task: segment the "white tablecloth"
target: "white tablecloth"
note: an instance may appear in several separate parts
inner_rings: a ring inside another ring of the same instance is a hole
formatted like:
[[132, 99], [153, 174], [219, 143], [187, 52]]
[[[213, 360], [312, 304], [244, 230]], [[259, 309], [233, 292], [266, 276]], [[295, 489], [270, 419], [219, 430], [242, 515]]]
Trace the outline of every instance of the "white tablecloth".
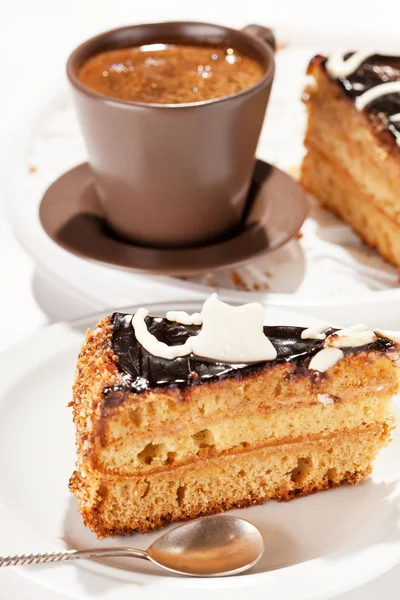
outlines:
[[[3, 0], [0, 5], [0, 166], [6, 163], [8, 145], [12, 139], [28, 97], [40, 82], [63, 70], [66, 57], [72, 48], [85, 38], [102, 30], [129, 23], [164, 20], [205, 20], [224, 23], [237, 28], [251, 22], [276, 25], [281, 30], [318, 31], [322, 36], [332, 30], [348, 35], [354, 33], [363, 38], [376, 38], [378, 33], [398, 31], [400, 7], [398, 2], [379, 0], [379, 10], [369, 10], [367, 2], [343, 0], [327, 3], [309, 0], [297, 1], [281, 0], [277, 3], [249, 0], [245, 2], [206, 0], [199, 2], [154, 0], [136, 3], [131, 0], [69, 0], [65, 2], [50, 0]], [[89, 306], [72, 303], [67, 296], [38, 274], [33, 263], [16, 242], [6, 218], [7, 197], [2, 185], [4, 172], [0, 184], [0, 350], [55, 320], [73, 318], [91, 310]], [[0, 573], [0, 597], [9, 600], [56, 600], [64, 597], [35, 586], [19, 575], [15, 569]], [[367, 586], [341, 596], [341, 600], [375, 600], [380, 597], [397, 597], [400, 578], [400, 567]]]

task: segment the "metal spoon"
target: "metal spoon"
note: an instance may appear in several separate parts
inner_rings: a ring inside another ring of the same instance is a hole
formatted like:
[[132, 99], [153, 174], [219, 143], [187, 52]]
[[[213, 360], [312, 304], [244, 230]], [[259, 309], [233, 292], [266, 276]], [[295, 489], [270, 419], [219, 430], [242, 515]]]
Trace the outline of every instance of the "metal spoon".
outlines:
[[152, 562], [160, 567], [181, 575], [204, 577], [212, 577], [234, 575], [249, 569], [258, 562], [264, 550], [263, 536], [257, 527], [244, 519], [228, 515], [221, 515], [198, 519], [176, 527], [158, 538], [146, 551], [124, 547], [115, 547], [80, 550], [72, 550], [50, 553], [0, 557], [0, 567], [38, 564], [42, 563], [111, 557], [141, 558]]

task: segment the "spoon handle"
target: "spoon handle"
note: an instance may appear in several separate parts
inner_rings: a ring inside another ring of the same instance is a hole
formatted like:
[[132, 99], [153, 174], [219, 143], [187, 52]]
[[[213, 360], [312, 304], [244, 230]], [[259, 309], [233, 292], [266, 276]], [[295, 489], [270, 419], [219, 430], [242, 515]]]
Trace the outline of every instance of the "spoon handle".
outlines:
[[110, 557], [116, 556], [138, 558], [150, 560], [146, 552], [138, 549], [119, 547], [111, 547], [109, 548], [104, 548], [80, 550], [71, 550], [48, 553], [44, 553], [21, 555], [13, 555], [4, 557], [0, 557], [0, 568], [4, 567], [28, 565], [67, 561], [79, 559], [84, 559]]

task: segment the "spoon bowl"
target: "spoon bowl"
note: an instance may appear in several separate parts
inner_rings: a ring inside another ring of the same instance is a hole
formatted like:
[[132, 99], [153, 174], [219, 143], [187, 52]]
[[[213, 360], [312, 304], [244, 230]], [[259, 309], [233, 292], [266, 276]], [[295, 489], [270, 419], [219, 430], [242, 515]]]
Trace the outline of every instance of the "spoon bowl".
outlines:
[[214, 577], [238, 574], [250, 568], [259, 561], [264, 550], [264, 542], [262, 534], [256, 526], [244, 519], [229, 515], [220, 515], [198, 519], [172, 529], [156, 540], [147, 550], [147, 555], [152, 562], [170, 571], [188, 576], [205, 577]]

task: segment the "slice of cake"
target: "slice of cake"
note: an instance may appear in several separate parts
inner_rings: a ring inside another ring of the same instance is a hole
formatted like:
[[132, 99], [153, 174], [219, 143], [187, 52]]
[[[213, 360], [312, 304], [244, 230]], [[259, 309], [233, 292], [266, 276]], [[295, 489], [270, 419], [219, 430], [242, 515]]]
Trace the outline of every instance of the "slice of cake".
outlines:
[[304, 94], [309, 116], [305, 142], [307, 152], [302, 166], [301, 181], [306, 188], [327, 207], [347, 221], [366, 243], [378, 249], [382, 256], [400, 267], [400, 58], [364, 52], [344, 54], [335, 54], [328, 59], [322, 56], [316, 56], [309, 65], [308, 72], [312, 79]]
[[399, 340], [396, 334], [370, 331], [363, 325], [344, 330], [324, 329], [316, 330], [287, 326], [264, 326], [264, 308], [257, 304], [232, 307], [220, 302], [214, 294], [205, 303], [201, 314], [168, 313], [167, 318], [149, 317], [142, 308], [134, 316], [118, 313], [101, 320], [95, 330], [88, 332], [78, 360], [72, 405], [75, 425], [78, 460], [69, 488], [77, 496], [83, 520], [99, 537], [149, 531], [170, 522], [260, 503], [267, 499], [287, 500], [341, 485], [358, 483], [366, 477], [379, 450], [389, 442], [393, 423], [391, 401], [399, 386]]

